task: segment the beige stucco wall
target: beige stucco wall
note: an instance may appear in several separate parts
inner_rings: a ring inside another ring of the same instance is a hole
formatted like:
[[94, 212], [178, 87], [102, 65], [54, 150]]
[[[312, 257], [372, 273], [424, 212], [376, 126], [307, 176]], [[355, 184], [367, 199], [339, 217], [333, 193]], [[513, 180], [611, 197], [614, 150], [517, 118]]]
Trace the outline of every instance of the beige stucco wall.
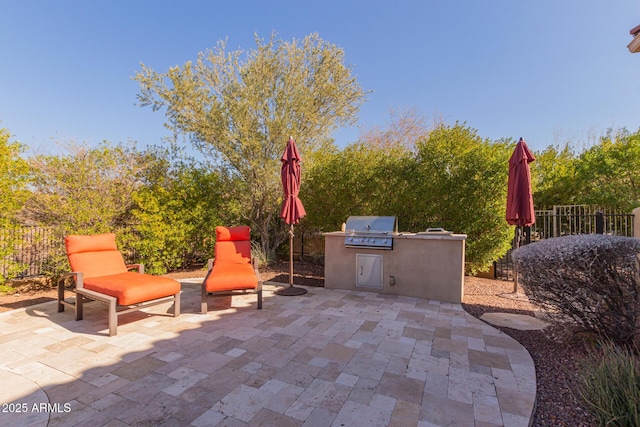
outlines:
[[634, 237], [639, 238], [640, 238], [640, 207], [639, 207], [632, 210], [632, 214], [634, 214], [633, 227], [634, 225]]
[[[461, 303], [464, 295], [464, 272], [466, 235], [442, 235], [430, 236], [409, 234], [394, 237], [393, 250], [382, 250], [355, 248], [346, 248], [344, 244], [345, 233], [341, 232], [325, 233], [325, 288], [377, 292], [388, 294], [402, 295], [455, 303]], [[366, 254], [383, 255], [383, 281], [382, 290], [356, 286], [356, 254]], [[395, 280], [395, 285], [391, 285], [391, 275]]]

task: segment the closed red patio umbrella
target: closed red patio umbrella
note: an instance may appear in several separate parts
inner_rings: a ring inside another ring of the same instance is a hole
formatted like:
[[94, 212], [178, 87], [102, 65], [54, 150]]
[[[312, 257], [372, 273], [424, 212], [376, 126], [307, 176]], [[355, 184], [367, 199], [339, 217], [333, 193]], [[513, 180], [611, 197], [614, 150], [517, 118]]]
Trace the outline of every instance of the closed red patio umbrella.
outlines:
[[531, 177], [529, 164], [536, 160], [523, 138], [520, 139], [509, 161], [509, 168], [508, 189], [506, 211], [506, 219], [509, 224], [519, 226], [528, 226], [535, 223], [535, 216], [531, 186]]
[[308, 290], [301, 288], [297, 288], [293, 286], [293, 252], [294, 224], [299, 223], [299, 219], [305, 216], [306, 212], [302, 203], [298, 196], [300, 188], [300, 182], [301, 172], [300, 165], [301, 159], [299, 154], [293, 137], [289, 137], [285, 150], [281, 159], [282, 164], [281, 169], [281, 178], [284, 194], [284, 199], [280, 215], [289, 226], [290, 254], [289, 281], [289, 287], [280, 289], [274, 293], [288, 296], [305, 294]]
[[[509, 167], [508, 186], [506, 210], [506, 221], [512, 225], [516, 225], [515, 236], [515, 244], [516, 248], [521, 245], [522, 233], [522, 227], [531, 225], [535, 223], [535, 215], [531, 185], [531, 177], [529, 164], [535, 161], [535, 157], [528, 147], [524, 139], [521, 137], [509, 161]], [[517, 272], [514, 272], [514, 293], [517, 293]]]

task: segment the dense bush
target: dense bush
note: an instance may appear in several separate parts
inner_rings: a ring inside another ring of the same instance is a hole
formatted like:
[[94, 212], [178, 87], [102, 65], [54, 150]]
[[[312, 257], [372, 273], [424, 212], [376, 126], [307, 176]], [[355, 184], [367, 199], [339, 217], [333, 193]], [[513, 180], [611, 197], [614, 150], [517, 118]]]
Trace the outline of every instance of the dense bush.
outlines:
[[122, 238], [126, 248], [135, 253], [137, 261], [145, 264], [145, 270], [153, 274], [163, 274], [169, 271], [187, 267], [206, 265], [206, 260], [213, 255], [213, 246], [215, 242], [215, 226], [225, 224], [235, 225], [242, 223], [239, 217], [237, 204], [229, 195], [233, 183], [218, 170], [191, 162], [172, 164], [159, 161], [155, 168], [147, 173], [144, 185], [132, 195], [133, 206], [130, 211], [131, 221], [130, 232]]
[[60, 147], [66, 150], [66, 154], [50, 155], [38, 155], [29, 158], [31, 194], [24, 205], [20, 214], [23, 223], [48, 228], [53, 234], [51, 240], [55, 243], [47, 257], [50, 263], [47, 267], [48, 274], [52, 276], [68, 271], [68, 262], [62, 247], [65, 236], [71, 234], [91, 234], [113, 232], [118, 236], [119, 247], [123, 248], [121, 237], [124, 231], [129, 229], [129, 212], [132, 206], [131, 196], [141, 185], [141, 178], [151, 159], [138, 151], [133, 143], [113, 145], [106, 141], [95, 147], [91, 147], [87, 143], [77, 144], [70, 142]]
[[18, 142], [10, 141], [11, 136], [8, 130], [0, 127], [0, 229], [4, 230], [0, 244], [0, 260], [5, 261], [0, 276], [0, 286], [6, 278], [12, 278], [25, 267], [16, 258], [16, 245], [19, 244], [20, 238], [16, 216], [28, 194], [27, 189], [27, 178], [28, 166], [26, 161], [19, 156], [26, 148]]
[[619, 130], [610, 129], [595, 142], [583, 144], [589, 147], [581, 151], [568, 143], [563, 146], [550, 146], [543, 151], [535, 153], [536, 161], [531, 166], [535, 202], [538, 209], [555, 205], [578, 204], [590, 204], [610, 207], [628, 212], [640, 205], [640, 189], [637, 172], [640, 167], [640, 131], [630, 132], [624, 128]]
[[594, 350], [584, 362], [577, 375], [578, 381], [580, 398], [585, 402], [590, 411], [601, 426], [640, 426], [640, 363], [637, 352], [617, 346], [611, 343], [605, 342], [600, 349]]
[[619, 343], [632, 343], [637, 330], [640, 314], [640, 280], [638, 274], [638, 259], [640, 252], [640, 239], [624, 237], [592, 234], [560, 237], [541, 241], [524, 246], [513, 252], [514, 265], [519, 275], [519, 280], [531, 302], [559, 315], [558, 321], [570, 320], [590, 331], [603, 335]]
[[157, 274], [194, 265], [202, 266], [212, 254], [216, 224], [241, 224], [239, 204], [233, 197], [235, 187], [233, 178], [222, 169], [187, 157], [179, 151], [152, 147], [140, 152], [133, 143], [114, 145], [106, 141], [97, 147], [69, 144], [65, 155], [43, 155], [30, 158], [32, 193], [21, 211], [21, 218], [25, 222], [50, 229], [53, 235], [47, 271], [51, 276], [68, 271], [68, 263], [62, 244], [67, 234], [90, 234], [112, 232], [117, 235], [117, 242], [127, 261], [144, 263], [146, 272]]
[[406, 192], [402, 201], [412, 200], [416, 209], [408, 213], [408, 222], [414, 230], [420, 230], [420, 225], [428, 227], [440, 227], [467, 235], [465, 253], [467, 274], [472, 274], [486, 269], [497, 259], [504, 255], [509, 247], [513, 229], [505, 222], [505, 208], [507, 191], [508, 161], [514, 147], [509, 140], [492, 141], [481, 137], [476, 130], [460, 123], [451, 126], [443, 125], [432, 130], [428, 137], [417, 142], [416, 171], [415, 181], [411, 182], [415, 187]]
[[431, 130], [428, 135], [418, 140], [412, 150], [400, 145], [381, 147], [367, 143], [353, 144], [340, 151], [329, 152], [317, 157], [313, 165], [306, 173], [300, 194], [307, 212], [306, 225], [313, 230], [336, 231], [349, 215], [397, 215], [399, 231], [423, 231], [429, 227], [439, 227], [467, 235], [466, 248], [467, 273], [471, 274], [487, 268], [507, 251], [513, 231], [504, 219], [508, 171], [508, 159], [513, 149], [508, 141], [491, 141], [480, 137], [475, 130], [457, 122], [454, 126], [440, 125]]

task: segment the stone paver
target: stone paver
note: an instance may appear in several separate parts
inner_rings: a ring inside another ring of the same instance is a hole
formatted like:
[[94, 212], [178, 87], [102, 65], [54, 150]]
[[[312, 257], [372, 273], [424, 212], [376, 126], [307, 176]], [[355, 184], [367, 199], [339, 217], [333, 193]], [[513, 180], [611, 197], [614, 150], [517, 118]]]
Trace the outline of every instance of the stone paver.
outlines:
[[183, 281], [182, 316], [173, 319], [166, 304], [121, 317], [117, 336], [108, 338], [105, 308], [98, 303], [85, 306], [85, 320], [76, 322], [71, 312], [56, 313], [56, 302], [0, 313], [0, 425], [29, 426], [95, 425], [100, 426], [159, 425], [225, 426], [239, 425], [292, 426], [527, 426], [531, 418], [536, 394], [534, 362], [522, 345], [495, 328], [465, 313], [460, 305], [400, 296], [310, 288], [306, 295], [291, 297], [274, 295], [275, 286], [265, 284], [264, 310], [256, 310], [255, 296], [210, 298], [209, 314], [199, 314], [199, 288], [196, 280]]
[[541, 330], [549, 326], [549, 323], [535, 317], [526, 315], [507, 313], [485, 313], [479, 318], [493, 325], [512, 328], [512, 329], [525, 330]]

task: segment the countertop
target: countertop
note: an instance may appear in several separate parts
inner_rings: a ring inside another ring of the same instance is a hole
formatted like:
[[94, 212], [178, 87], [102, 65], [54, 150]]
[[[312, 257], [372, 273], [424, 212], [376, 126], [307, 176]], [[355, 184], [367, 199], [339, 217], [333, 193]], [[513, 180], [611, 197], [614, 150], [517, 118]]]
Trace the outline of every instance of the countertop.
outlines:
[[[422, 232], [420, 233], [402, 232], [400, 233], [394, 233], [390, 236], [396, 239], [413, 239], [436, 240], [467, 240], [467, 234], [431, 233], [426, 233]], [[326, 236], [344, 237], [348, 234], [339, 230], [334, 232], [326, 232], [322, 234]]]

